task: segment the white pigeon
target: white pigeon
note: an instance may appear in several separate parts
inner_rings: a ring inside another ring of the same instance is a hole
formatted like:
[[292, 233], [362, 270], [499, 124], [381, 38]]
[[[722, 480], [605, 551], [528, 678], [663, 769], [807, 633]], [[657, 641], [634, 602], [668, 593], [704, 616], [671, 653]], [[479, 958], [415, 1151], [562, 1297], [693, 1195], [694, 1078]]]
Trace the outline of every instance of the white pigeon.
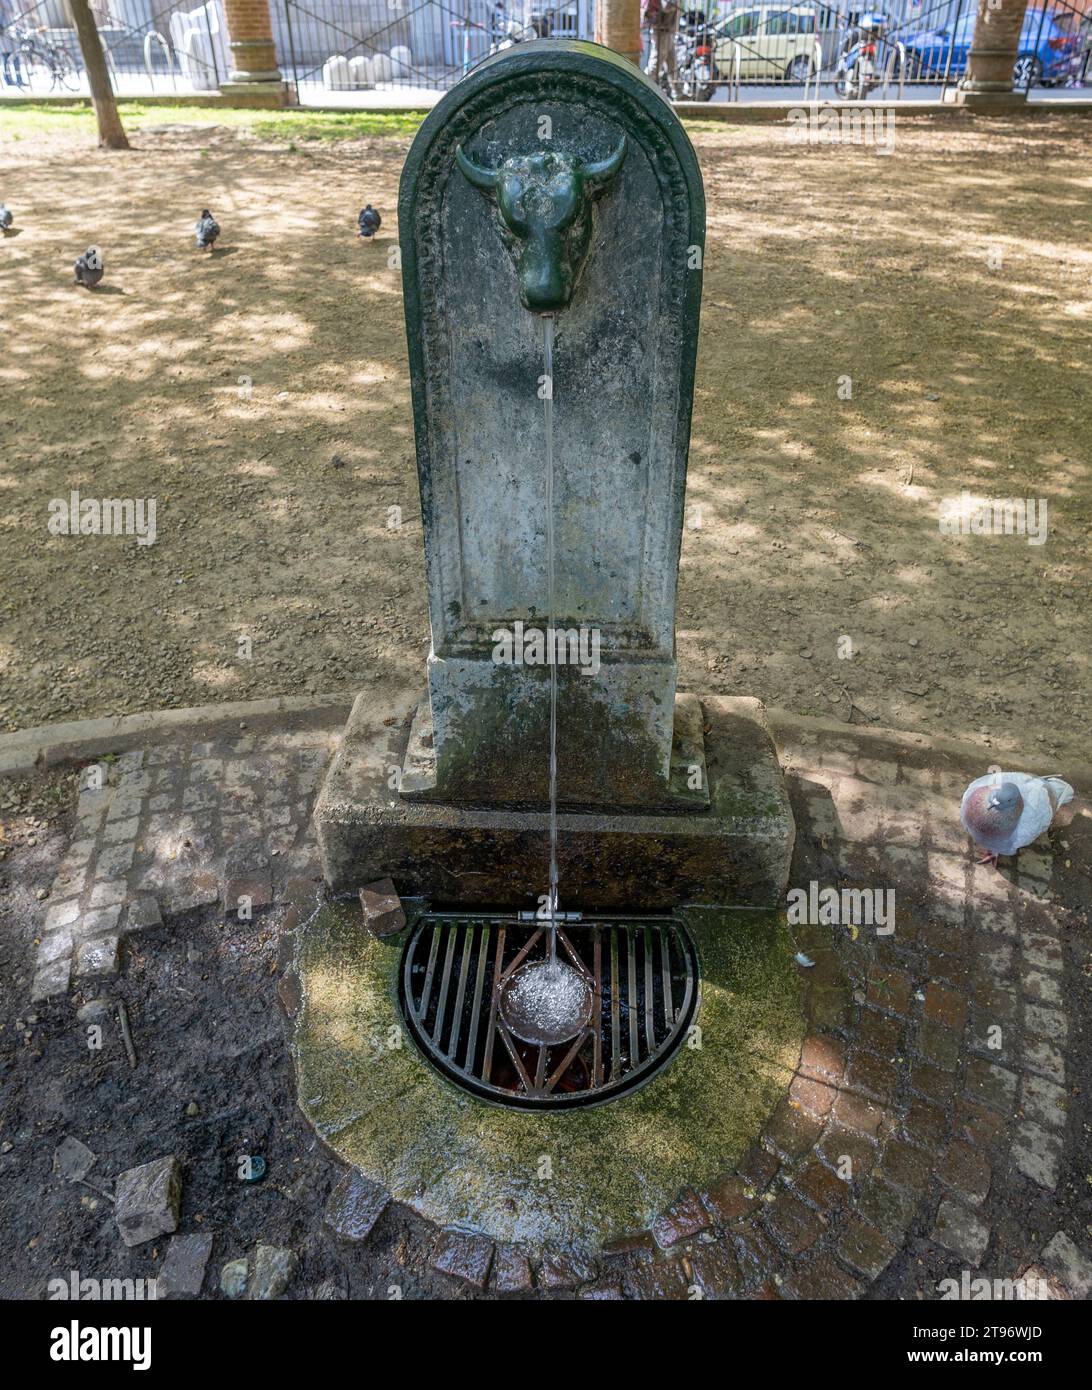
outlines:
[[971, 782], [963, 796], [961, 806], [961, 822], [976, 844], [986, 852], [981, 862], [996, 863], [999, 855], [1011, 856], [1038, 838], [1051, 824], [1059, 808], [1072, 800], [1074, 789], [1058, 776], [1041, 777], [1019, 772], [993, 772]]

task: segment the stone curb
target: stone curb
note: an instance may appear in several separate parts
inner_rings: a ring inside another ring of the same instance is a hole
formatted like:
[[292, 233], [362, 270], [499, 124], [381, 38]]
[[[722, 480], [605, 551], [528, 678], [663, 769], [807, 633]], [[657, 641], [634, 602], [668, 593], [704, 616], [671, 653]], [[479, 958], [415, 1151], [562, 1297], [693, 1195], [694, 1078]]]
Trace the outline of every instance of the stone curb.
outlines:
[[290, 729], [344, 724], [355, 697], [350, 693], [319, 696], [299, 696], [154, 711], [133, 715], [48, 724], [0, 736], [0, 775], [26, 775], [68, 762], [168, 741], [183, 733], [206, 732], [231, 723], [245, 722], [250, 730], [281, 724]]
[[[0, 775], [27, 775], [48, 768], [102, 754], [168, 741], [180, 733], [213, 730], [218, 726], [243, 721], [253, 728], [265, 728], [283, 721], [290, 728], [323, 727], [346, 722], [356, 691], [315, 696], [276, 697], [272, 699], [163, 710], [128, 716], [48, 724], [0, 736]], [[1023, 771], [1063, 775], [1069, 781], [1092, 789], [1092, 764], [1024, 755], [1013, 749], [986, 748], [976, 743], [906, 731], [847, 724], [837, 719], [801, 715], [767, 706], [767, 720], [776, 745], [791, 741], [795, 734], [813, 734], [881, 744], [920, 754], [940, 754], [963, 760], [1018, 763]]]

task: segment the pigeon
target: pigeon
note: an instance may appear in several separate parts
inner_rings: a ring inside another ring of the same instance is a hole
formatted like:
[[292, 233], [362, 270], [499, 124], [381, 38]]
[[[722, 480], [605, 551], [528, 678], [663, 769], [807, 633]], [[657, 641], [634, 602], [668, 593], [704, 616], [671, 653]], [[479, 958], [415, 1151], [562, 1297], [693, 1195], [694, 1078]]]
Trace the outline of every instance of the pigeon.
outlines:
[[963, 795], [960, 812], [962, 824], [977, 845], [986, 852], [979, 863], [996, 863], [999, 855], [1011, 856], [1038, 838], [1051, 824], [1059, 808], [1073, 799], [1073, 788], [1058, 776], [1040, 777], [1018, 772], [993, 772], [972, 782]]
[[220, 228], [208, 209], [204, 209], [199, 219], [195, 225], [195, 240], [198, 248], [212, 250], [215, 242], [220, 233]]
[[13, 226], [13, 214], [6, 204], [0, 202], [0, 230], [6, 232]]
[[381, 224], [381, 216], [369, 203], [361, 211], [358, 218], [359, 234], [362, 238], [373, 238]]
[[93, 246], [88, 248], [74, 264], [75, 278], [75, 283], [84, 285], [89, 288], [93, 288], [98, 285], [102, 278], [104, 273], [103, 261], [101, 251], [98, 247]]

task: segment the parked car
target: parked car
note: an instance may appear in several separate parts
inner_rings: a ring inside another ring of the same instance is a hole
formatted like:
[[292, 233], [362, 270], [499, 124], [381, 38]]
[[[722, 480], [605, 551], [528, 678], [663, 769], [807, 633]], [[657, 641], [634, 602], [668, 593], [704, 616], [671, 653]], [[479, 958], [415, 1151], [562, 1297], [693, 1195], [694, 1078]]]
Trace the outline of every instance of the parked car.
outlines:
[[[1014, 85], [1018, 88], [1040, 84], [1051, 85], [1064, 79], [1071, 66], [1078, 39], [1069, 26], [1069, 12], [1031, 8], [1025, 13], [1013, 75]], [[905, 33], [900, 36], [907, 49], [907, 77], [960, 76], [965, 72], [974, 31], [975, 11], [972, 7], [953, 27]]]
[[715, 63], [720, 73], [729, 77], [733, 72], [734, 43], [739, 45], [740, 75], [742, 79], [787, 79], [801, 83], [808, 77], [817, 36], [817, 10], [815, 6], [800, 5], [787, 8], [771, 4], [746, 5], [735, 10], [716, 25]]

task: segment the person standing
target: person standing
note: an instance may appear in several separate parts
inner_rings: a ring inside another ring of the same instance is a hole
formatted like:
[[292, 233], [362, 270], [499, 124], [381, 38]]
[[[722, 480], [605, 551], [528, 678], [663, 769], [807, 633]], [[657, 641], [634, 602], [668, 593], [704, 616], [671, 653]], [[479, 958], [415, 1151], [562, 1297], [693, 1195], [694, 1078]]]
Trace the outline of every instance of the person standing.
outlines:
[[676, 0], [642, 0], [642, 16], [650, 37], [650, 55], [648, 73], [653, 79], [670, 92], [674, 86], [676, 74], [676, 40], [679, 17], [679, 11]]

